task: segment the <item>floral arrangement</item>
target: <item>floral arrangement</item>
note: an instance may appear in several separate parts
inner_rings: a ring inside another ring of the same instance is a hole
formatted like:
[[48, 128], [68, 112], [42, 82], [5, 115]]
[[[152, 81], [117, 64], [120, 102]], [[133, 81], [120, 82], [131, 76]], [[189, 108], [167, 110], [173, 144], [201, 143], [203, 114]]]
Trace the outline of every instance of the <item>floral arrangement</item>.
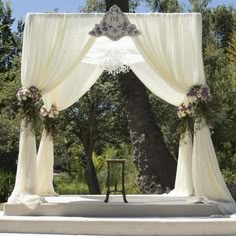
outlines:
[[189, 116], [192, 116], [193, 114], [193, 110], [191, 105], [190, 103], [187, 107], [184, 103], [180, 103], [182, 104], [178, 107], [177, 112], [178, 117], [181, 118]]
[[43, 105], [40, 110], [40, 112], [41, 116], [45, 118], [45, 117], [52, 118], [56, 118], [58, 117], [59, 113], [55, 105], [52, 105], [50, 111], [47, 111], [46, 107], [47, 106]]
[[44, 126], [46, 130], [48, 136], [54, 137], [56, 134], [56, 130], [57, 120], [54, 118], [57, 118], [59, 114], [59, 113], [56, 106], [54, 105], [52, 105], [50, 110], [49, 111], [47, 110], [45, 105], [43, 105], [40, 110], [41, 118], [42, 116]]
[[18, 104], [20, 107], [22, 118], [26, 120], [26, 123], [31, 123], [34, 129], [38, 120], [39, 116], [38, 112], [40, 103], [41, 96], [40, 91], [35, 87], [33, 86], [29, 88], [23, 87], [21, 87], [18, 91], [16, 95], [18, 99]]
[[188, 96], [190, 99], [190, 103], [197, 103], [202, 102], [206, 103], [212, 100], [212, 99], [209, 88], [205, 85], [196, 85], [192, 87], [191, 88], [187, 94], [187, 98]]
[[24, 106], [24, 104], [28, 102], [32, 102], [34, 103], [40, 100], [41, 96], [40, 91], [35, 87], [33, 86], [29, 88], [23, 87], [20, 88], [17, 93], [17, 97], [19, 102], [18, 101], [18, 105], [23, 106]]
[[177, 110], [178, 117], [181, 118], [189, 116], [190, 117], [195, 117], [200, 116], [205, 114], [206, 108], [207, 103], [212, 100], [212, 99], [209, 88], [205, 85], [196, 85], [192, 87], [191, 88], [187, 94], [188, 100], [188, 104], [182, 103], [180, 105]]
[[179, 128], [179, 133], [182, 134], [185, 132], [186, 128], [190, 129], [188, 130], [193, 130], [194, 124], [199, 123], [200, 125], [202, 117], [206, 118], [207, 120], [209, 117], [208, 104], [212, 99], [212, 97], [210, 93], [210, 89], [205, 85], [193, 85], [187, 94], [187, 102], [185, 102], [181, 103], [177, 110], [177, 114], [180, 119], [181, 117], [181, 120]]

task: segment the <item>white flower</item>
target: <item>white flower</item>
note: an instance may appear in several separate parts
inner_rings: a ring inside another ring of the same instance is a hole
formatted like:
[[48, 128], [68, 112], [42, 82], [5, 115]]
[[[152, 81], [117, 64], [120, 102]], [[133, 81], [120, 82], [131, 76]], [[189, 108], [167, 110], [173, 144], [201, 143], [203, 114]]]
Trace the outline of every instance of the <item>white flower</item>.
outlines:
[[49, 112], [48, 116], [50, 117], [48, 118], [54, 118], [54, 116], [53, 112]]
[[41, 115], [44, 117], [45, 117], [49, 114], [48, 113], [47, 111], [43, 111], [42, 113], [41, 111]]
[[186, 113], [190, 115], [191, 114], [192, 114], [191, 110], [187, 109], [186, 112]]
[[201, 93], [198, 92], [197, 94], [197, 98], [201, 98]]
[[25, 101], [27, 100], [27, 96], [24, 95], [20, 98]]

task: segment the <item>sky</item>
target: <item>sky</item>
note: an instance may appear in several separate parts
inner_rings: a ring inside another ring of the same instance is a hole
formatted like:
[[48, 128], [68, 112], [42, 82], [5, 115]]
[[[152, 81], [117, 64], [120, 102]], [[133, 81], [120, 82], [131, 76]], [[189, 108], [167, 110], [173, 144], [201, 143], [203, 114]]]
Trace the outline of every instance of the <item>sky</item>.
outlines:
[[[57, 8], [60, 12], [78, 12], [81, 7], [85, 5], [85, 0], [33, 0], [10, 0], [12, 8], [13, 8], [13, 16], [16, 20], [16, 21], [22, 18], [24, 20], [25, 15], [29, 12], [47, 12], [52, 11]], [[236, 0], [212, 0], [210, 6], [214, 7], [218, 5], [233, 5], [236, 9]], [[137, 10], [137, 12], [147, 12], [148, 10], [145, 6], [145, 4], [141, 4], [141, 5]], [[189, 0], [182, 0], [182, 2], [186, 5], [188, 1]], [[2, 0], [2, 2], [6, 2], [8, 0]], [[144, 1], [140, 0], [140, 3]]]

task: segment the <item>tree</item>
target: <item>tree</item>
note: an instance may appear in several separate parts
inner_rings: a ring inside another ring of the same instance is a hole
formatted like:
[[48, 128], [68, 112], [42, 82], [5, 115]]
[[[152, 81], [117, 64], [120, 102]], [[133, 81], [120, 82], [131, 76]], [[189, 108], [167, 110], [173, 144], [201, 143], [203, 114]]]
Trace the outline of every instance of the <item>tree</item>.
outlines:
[[234, 28], [232, 32], [230, 41], [227, 48], [227, 55], [229, 63], [230, 69], [232, 76], [234, 87], [236, 84], [236, 52], [236, 20], [236, 16], [234, 16], [233, 24]]
[[[79, 139], [78, 141], [82, 144], [84, 151], [84, 159], [86, 180], [90, 193], [95, 194], [100, 194], [100, 189], [93, 161], [93, 152], [96, 151], [97, 155], [101, 153], [106, 144], [119, 145], [119, 143], [127, 142], [128, 133], [127, 130], [127, 121], [123, 107], [123, 100], [118, 88], [119, 85], [113, 77], [104, 74], [94, 86], [76, 103], [65, 111], [61, 120], [61, 128], [66, 132], [72, 134]], [[67, 137], [67, 144], [71, 145], [75, 142], [75, 138], [69, 139]]]
[[12, 12], [10, 4], [8, 1], [5, 4], [0, 1], [0, 69], [0, 107], [1, 111], [0, 116], [0, 134], [1, 132], [0, 141], [0, 162], [1, 164], [0, 169], [7, 171], [15, 172], [16, 168], [16, 162], [18, 151], [19, 127], [19, 117], [17, 114], [18, 109], [16, 97], [16, 91], [20, 84], [20, 56], [22, 37], [22, 29], [19, 28], [20, 31], [12, 33], [11, 27], [14, 21], [12, 17]]
[[180, 12], [181, 10], [181, 5], [180, 5], [178, 0], [146, 0], [147, 3], [150, 9], [154, 12]]
[[[135, 162], [139, 172], [138, 178], [141, 191], [145, 193], [161, 193], [166, 191], [166, 188], [173, 188], [176, 168], [176, 163], [166, 146], [159, 127], [155, 123], [150, 103], [148, 97], [146, 88], [135, 75], [132, 71], [119, 76], [119, 80], [123, 95], [126, 101], [126, 110], [130, 129], [131, 139], [133, 145]], [[115, 4], [119, 6], [123, 12], [129, 12], [129, 1], [110, 0], [106, 0], [106, 9], [108, 10], [111, 6]]]
[[0, 71], [3, 72], [8, 70], [12, 64], [12, 61], [17, 53], [18, 53], [18, 46], [17, 44], [15, 35], [12, 33], [11, 28], [12, 23], [13, 24], [14, 20], [12, 17], [12, 12], [9, 0], [4, 4], [1, 0], [0, 2], [0, 48], [1, 46], [0, 55], [1, 60], [0, 63]]

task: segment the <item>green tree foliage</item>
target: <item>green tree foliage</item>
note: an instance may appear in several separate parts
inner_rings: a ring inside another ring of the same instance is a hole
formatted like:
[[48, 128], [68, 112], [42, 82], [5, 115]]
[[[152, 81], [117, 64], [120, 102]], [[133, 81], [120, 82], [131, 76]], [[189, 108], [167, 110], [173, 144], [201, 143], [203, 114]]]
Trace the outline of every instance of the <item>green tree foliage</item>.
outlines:
[[236, 16], [234, 16], [233, 23], [233, 30], [231, 36], [231, 38], [229, 44], [227, 48], [227, 55], [230, 68], [230, 70], [232, 77], [234, 88], [236, 88]]
[[15, 172], [16, 166], [16, 162], [18, 149], [19, 129], [19, 121], [17, 113], [17, 103], [15, 94], [20, 83], [20, 59], [19, 54], [21, 50], [22, 34], [22, 21], [19, 25], [19, 32], [12, 32], [11, 27], [14, 21], [12, 18], [12, 11], [9, 2], [3, 3], [0, 0], [0, 110], [1, 108], [0, 117], [0, 130], [1, 134], [0, 139], [0, 168], [5, 170]]
[[180, 12], [182, 8], [181, 5], [178, 0], [146, 0], [148, 7], [154, 12], [164, 12], [168, 13], [175, 12]]
[[[99, 154], [107, 144], [118, 145], [123, 142], [128, 142], [128, 136], [127, 121], [124, 110], [123, 99], [121, 96], [118, 82], [112, 77], [104, 74], [95, 85], [76, 103], [65, 111], [64, 111], [60, 121], [60, 126], [64, 133], [66, 143], [69, 147], [73, 146], [76, 142], [81, 144], [83, 147], [83, 155], [82, 159], [85, 167], [86, 167], [86, 175], [89, 175], [89, 168], [94, 168], [92, 154], [95, 150]], [[91, 176], [87, 176], [87, 181], [89, 185], [89, 179], [96, 178], [96, 173], [92, 171]], [[91, 192], [92, 186], [89, 186]]]
[[225, 49], [228, 45], [229, 44], [233, 29], [233, 18], [235, 14], [235, 10], [231, 7], [221, 6], [219, 6], [212, 10], [212, 23], [215, 35], [215, 38], [220, 42], [221, 46], [221, 47]]
[[[80, 11], [83, 12], [105, 12], [106, 10], [106, 4], [105, 0], [86, 0], [85, 5], [85, 6], [80, 8]], [[130, 0], [129, 3], [129, 12], [135, 12], [135, 10], [139, 5], [140, 4], [140, 0]], [[114, 0], [110, 0], [112, 1]]]
[[21, 50], [21, 36], [20, 38], [22, 31], [22, 22], [19, 22], [18, 29], [19, 30], [17, 33], [13, 33], [11, 29], [12, 23], [13, 25], [14, 20], [12, 17], [12, 10], [10, 5], [10, 1], [6, 1], [4, 4], [1, 0], [0, 3], [0, 72], [6, 72], [13, 66], [14, 62], [13, 62], [15, 58]]

